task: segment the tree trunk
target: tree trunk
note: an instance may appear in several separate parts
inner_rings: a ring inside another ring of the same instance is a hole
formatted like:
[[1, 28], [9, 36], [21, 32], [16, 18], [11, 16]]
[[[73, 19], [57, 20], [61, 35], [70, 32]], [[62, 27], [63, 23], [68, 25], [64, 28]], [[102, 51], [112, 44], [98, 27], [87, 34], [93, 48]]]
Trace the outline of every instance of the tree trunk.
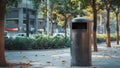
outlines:
[[5, 66], [6, 64], [5, 56], [4, 51], [5, 53], [4, 42], [4, 18], [6, 7], [6, 5], [5, 0], [1, 0], [0, 3], [0, 33], [1, 31], [0, 36], [0, 66]]
[[118, 46], [119, 44], [119, 28], [118, 24], [119, 26], [118, 21], [118, 14], [116, 12], [116, 34], [117, 32], [116, 36], [117, 35], [116, 39], [117, 43]]
[[98, 51], [97, 46], [96, 35], [96, 31], [93, 31], [93, 41], [94, 51], [97, 52]]
[[50, 22], [50, 36], [54, 35], [53, 34], [53, 29], [52, 22]]
[[65, 25], [64, 26], [65, 38], [66, 40], [67, 34], [66, 28], [67, 24], [67, 17], [65, 15]]
[[30, 30], [29, 27], [30, 18], [29, 17], [29, 11], [27, 7], [26, 10], [26, 36], [29, 37]]
[[50, 34], [52, 37], [53, 33], [53, 28], [52, 17], [52, 10], [51, 8], [50, 15]]
[[93, 11], [94, 20], [93, 31], [93, 43], [94, 51], [97, 52], [98, 51], [97, 46], [96, 36], [97, 26], [97, 16], [96, 3], [95, 5], [96, 1], [94, 0], [93, 1], [93, 7], [92, 5]]
[[64, 30], [65, 36], [64, 40], [65, 38], [64, 44], [65, 46], [67, 35], [66, 27], [67, 25], [67, 17], [65, 15], [65, 21]]
[[107, 20], [106, 29], [107, 37], [106, 41], [107, 43], [107, 47], [111, 47], [110, 38], [110, 28], [109, 21], [110, 13], [110, 9], [107, 9]]

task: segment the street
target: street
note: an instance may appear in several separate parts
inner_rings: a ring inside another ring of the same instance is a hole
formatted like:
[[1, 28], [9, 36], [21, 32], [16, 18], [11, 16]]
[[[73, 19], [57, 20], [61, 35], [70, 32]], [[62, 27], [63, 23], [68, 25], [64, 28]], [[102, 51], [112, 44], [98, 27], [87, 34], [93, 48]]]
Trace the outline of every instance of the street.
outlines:
[[[71, 67], [71, 66], [70, 62], [71, 64], [70, 48], [66, 48], [62, 49], [58, 49], [42, 50], [38, 50], [22, 51], [6, 51], [6, 58], [7, 62], [14, 63], [28, 63], [32, 65], [28, 66], [22, 65], [16, 66], [11, 67], [13, 68], [21, 68], [19, 67], [24, 68], [89, 68], [87, 67]], [[92, 66], [89, 67], [92, 68], [120, 68], [120, 46], [115, 44], [117, 43], [116, 42], [112, 42], [112, 47], [110, 48], [106, 48], [105, 43], [98, 44], [98, 52], [93, 52], [93, 49], [92, 52]]]

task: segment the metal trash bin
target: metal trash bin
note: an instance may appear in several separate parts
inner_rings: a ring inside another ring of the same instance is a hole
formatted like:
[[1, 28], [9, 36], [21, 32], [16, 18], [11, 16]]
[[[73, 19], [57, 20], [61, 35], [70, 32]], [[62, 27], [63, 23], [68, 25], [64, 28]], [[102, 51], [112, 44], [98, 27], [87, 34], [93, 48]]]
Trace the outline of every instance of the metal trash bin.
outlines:
[[80, 18], [74, 18], [72, 19], [71, 28], [71, 49], [70, 47], [71, 51], [71, 65], [74, 66], [91, 66], [91, 39], [90, 41], [91, 37], [92, 24], [90, 20], [90, 19], [82, 17], [78, 17]]

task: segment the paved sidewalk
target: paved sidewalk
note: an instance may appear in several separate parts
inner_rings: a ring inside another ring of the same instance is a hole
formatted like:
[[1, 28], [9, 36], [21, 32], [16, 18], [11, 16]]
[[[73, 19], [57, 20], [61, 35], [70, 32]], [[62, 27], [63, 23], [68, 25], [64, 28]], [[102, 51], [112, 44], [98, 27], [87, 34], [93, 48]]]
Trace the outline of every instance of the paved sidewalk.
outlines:
[[70, 62], [71, 57], [70, 54], [70, 48], [60, 49], [42, 50], [38, 50], [28, 51], [6, 51], [6, 58], [7, 62], [20, 63], [27, 63], [32, 64], [32, 66], [28, 66], [26, 65], [25, 67], [25, 65], [10, 67], [11, 68], [120, 68], [120, 45], [116, 45], [116, 43], [114, 42], [112, 42], [112, 48], [106, 48], [106, 44], [105, 43], [99, 44], [98, 45], [98, 50], [100, 51], [96, 52], [93, 52], [92, 50], [92, 66], [88, 67], [71, 67]]

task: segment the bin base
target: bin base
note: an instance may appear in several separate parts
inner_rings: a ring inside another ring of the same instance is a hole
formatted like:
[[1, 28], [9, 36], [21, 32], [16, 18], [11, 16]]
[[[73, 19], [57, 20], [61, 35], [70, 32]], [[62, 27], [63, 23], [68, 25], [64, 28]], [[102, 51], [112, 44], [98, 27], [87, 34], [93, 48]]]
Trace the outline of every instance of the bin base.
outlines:
[[73, 68], [93, 68], [93, 66], [70, 66]]
[[82, 67], [87, 66], [92, 66], [92, 64], [86, 64], [80, 63], [82, 64], [78, 63], [71, 63], [71, 66], [84, 66]]

